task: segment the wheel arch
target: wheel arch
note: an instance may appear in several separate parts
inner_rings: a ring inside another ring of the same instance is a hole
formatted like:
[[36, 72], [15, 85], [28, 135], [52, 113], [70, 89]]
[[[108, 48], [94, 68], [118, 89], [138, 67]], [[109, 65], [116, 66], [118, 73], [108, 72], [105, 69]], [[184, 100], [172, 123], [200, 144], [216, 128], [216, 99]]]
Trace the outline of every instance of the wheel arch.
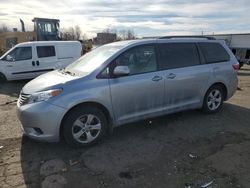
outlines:
[[7, 81], [7, 77], [5, 76], [6, 75], [1, 72], [0, 73], [0, 81], [3, 80], [3, 81]]
[[67, 115], [74, 109], [80, 106], [86, 106], [86, 107], [88, 106], [95, 107], [101, 110], [105, 115], [107, 119], [108, 123], [108, 133], [111, 134], [112, 134], [113, 130], [113, 119], [109, 111], [105, 106], [100, 103], [96, 102], [84, 102], [77, 104], [70, 108], [64, 115], [60, 123], [60, 128], [59, 133], [60, 133], [59, 137], [60, 135], [60, 140], [63, 140], [64, 139], [63, 132], [63, 126], [62, 124]]
[[206, 92], [203, 98], [204, 98], [207, 92], [211, 87], [215, 86], [219, 86], [223, 89], [224, 93], [224, 100], [227, 100], [228, 92], [228, 90], [226, 86], [223, 82], [218, 82], [214, 83], [211, 85], [210, 86], [206, 91]]

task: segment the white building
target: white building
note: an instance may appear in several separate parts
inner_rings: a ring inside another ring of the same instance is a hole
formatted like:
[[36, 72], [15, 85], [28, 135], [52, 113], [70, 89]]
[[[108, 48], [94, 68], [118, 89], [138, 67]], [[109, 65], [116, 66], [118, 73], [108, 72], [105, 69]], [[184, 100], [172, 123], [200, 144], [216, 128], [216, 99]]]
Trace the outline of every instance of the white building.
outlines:
[[250, 33], [246, 33], [242, 34], [228, 34], [210, 35], [211, 36], [217, 38], [215, 39], [220, 39], [225, 40], [228, 45], [231, 49], [240, 63], [249, 63], [250, 61]]

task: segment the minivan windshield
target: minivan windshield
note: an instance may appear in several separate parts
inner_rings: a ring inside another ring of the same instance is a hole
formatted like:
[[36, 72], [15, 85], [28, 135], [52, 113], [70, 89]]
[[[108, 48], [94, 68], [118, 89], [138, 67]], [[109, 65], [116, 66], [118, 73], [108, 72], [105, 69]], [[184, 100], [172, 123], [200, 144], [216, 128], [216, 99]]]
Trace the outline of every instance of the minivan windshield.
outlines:
[[122, 48], [122, 46], [114, 45], [106, 45], [97, 48], [90, 52], [86, 54], [68, 66], [66, 67], [66, 71], [75, 72], [86, 73], [91, 72], [97, 68], [101, 65], [109, 58], [118, 51]]

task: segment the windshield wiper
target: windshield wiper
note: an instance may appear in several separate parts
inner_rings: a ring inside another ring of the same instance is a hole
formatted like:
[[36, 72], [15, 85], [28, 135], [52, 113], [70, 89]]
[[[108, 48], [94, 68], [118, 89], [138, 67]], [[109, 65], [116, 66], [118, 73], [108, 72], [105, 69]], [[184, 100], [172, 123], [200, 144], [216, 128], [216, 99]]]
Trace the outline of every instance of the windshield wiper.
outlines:
[[62, 69], [60, 69], [58, 70], [64, 74], [68, 74], [72, 76], [75, 76], [75, 73], [71, 72], [72, 71], [67, 70], [64, 68]]

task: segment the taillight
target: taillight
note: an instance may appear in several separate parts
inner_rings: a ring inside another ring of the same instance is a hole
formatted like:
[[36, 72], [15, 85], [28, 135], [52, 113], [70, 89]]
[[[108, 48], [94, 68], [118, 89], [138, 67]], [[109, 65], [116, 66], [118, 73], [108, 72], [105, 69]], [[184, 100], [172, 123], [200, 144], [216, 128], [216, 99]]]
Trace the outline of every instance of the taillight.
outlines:
[[239, 67], [239, 63], [231, 65], [233, 66], [234, 70], [237, 70], [235, 71], [239, 70], [240, 66]]

